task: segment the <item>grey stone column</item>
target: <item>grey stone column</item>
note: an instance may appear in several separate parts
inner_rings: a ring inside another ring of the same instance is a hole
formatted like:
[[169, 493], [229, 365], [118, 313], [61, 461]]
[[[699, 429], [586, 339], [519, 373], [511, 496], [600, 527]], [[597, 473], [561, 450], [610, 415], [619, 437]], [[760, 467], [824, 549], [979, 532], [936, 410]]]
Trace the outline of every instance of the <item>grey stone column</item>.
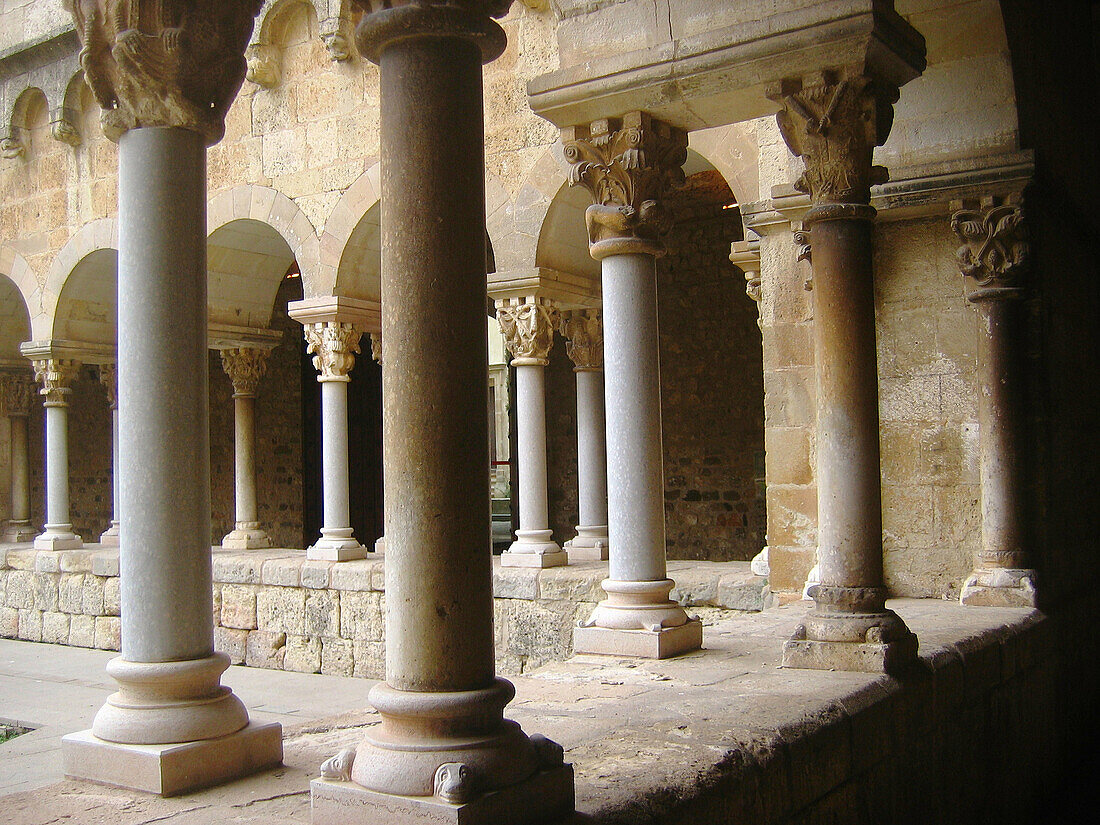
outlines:
[[254, 549], [272, 547], [271, 539], [262, 528], [258, 516], [255, 458], [255, 403], [259, 383], [266, 372], [269, 349], [242, 347], [221, 350], [221, 362], [233, 385], [235, 435], [234, 442], [235, 472], [235, 525], [233, 530], [222, 539], [222, 547], [228, 549]]
[[322, 396], [323, 525], [320, 538], [307, 551], [307, 558], [338, 561], [364, 558], [368, 552], [354, 537], [350, 517], [350, 493], [348, 443], [348, 408], [347, 399], [349, 375], [355, 364], [355, 357], [360, 351], [361, 330], [348, 323], [323, 322], [306, 325], [304, 329], [309, 353], [314, 354], [313, 363], [318, 372]]
[[980, 390], [978, 397], [982, 522], [982, 545], [977, 554], [974, 571], [962, 587], [961, 602], [967, 605], [1035, 607], [1037, 572], [1032, 568], [1026, 533], [1024, 474], [1025, 455], [1022, 351], [1025, 332], [1023, 318], [1024, 278], [1029, 250], [1019, 196], [990, 197], [978, 202], [956, 202], [950, 225], [962, 244], [957, 255], [963, 274], [974, 279], [976, 286], [967, 297], [980, 316], [978, 363]]
[[[91, 730], [63, 738], [66, 775], [169, 795], [221, 782], [281, 761], [281, 726], [250, 723], [245, 707], [220, 680], [230, 657], [214, 652], [211, 591], [206, 236], [206, 147], [222, 137], [224, 115], [244, 79], [244, 52], [258, 4], [221, 4], [214, 15], [204, 6], [168, 2], [157, 20], [142, 16], [142, 35], [132, 28], [123, 36], [141, 37], [143, 49], [125, 51], [128, 61], [114, 62], [121, 49], [103, 45], [114, 41], [102, 4], [92, 19], [84, 19], [87, 3], [74, 4], [76, 28], [84, 43], [86, 76], [101, 106], [106, 137], [119, 142], [119, 214], [118, 321], [119, 431], [121, 654], [107, 668], [120, 687], [97, 713]], [[198, 59], [209, 68], [208, 83], [182, 82], [175, 72]], [[144, 60], [148, 50], [183, 51], [185, 60]], [[204, 33], [202, 56], [185, 53], [196, 45], [195, 28]]]
[[30, 523], [30, 478], [28, 444], [28, 419], [34, 392], [34, 384], [29, 375], [6, 373], [0, 375], [0, 404], [9, 420], [10, 442], [10, 471], [11, 505], [10, 519], [2, 535], [5, 542], [19, 543], [29, 541], [34, 538], [36, 532]]
[[605, 396], [603, 364], [603, 328], [602, 315], [600, 309], [578, 309], [562, 313], [559, 329], [566, 342], [567, 354], [573, 362], [576, 376], [579, 522], [576, 536], [568, 541], [565, 546], [571, 560], [603, 561], [609, 558]]
[[68, 397], [71, 393], [71, 382], [76, 378], [80, 363], [69, 359], [51, 358], [34, 361], [36, 379], [43, 385], [40, 394], [44, 397], [46, 436], [46, 522], [44, 532], [34, 539], [35, 549], [52, 550], [76, 549], [84, 546], [81, 538], [73, 532], [70, 514], [69, 488]]
[[664, 489], [656, 281], [656, 258], [665, 252], [657, 237], [665, 222], [660, 200], [668, 186], [683, 180], [682, 164], [686, 158], [687, 133], [634, 111], [620, 120], [601, 120], [589, 127], [565, 130], [565, 157], [573, 165], [571, 180], [587, 187], [595, 202], [585, 214], [592, 256], [602, 264], [605, 376], [609, 557], [609, 576], [602, 585], [607, 595], [587, 621], [573, 633], [575, 651], [664, 658], [701, 647], [703, 626], [668, 597], [675, 583], [667, 576], [665, 552]]
[[100, 536], [100, 544], [104, 546], [119, 546], [120, 523], [118, 519], [119, 509], [119, 489], [118, 478], [119, 456], [119, 421], [117, 383], [117, 366], [113, 364], [105, 364], [100, 366], [99, 374], [100, 380], [106, 389], [108, 402], [112, 417], [112, 517], [109, 528]]
[[519, 494], [519, 527], [516, 532], [516, 539], [501, 557], [501, 566], [548, 568], [567, 564], [567, 555], [553, 539], [549, 527], [545, 408], [545, 371], [553, 341], [554, 329], [558, 313], [553, 304], [542, 298], [496, 300], [497, 320], [517, 373], [516, 411], [518, 440], [517, 451]]
[[[371, 332], [370, 337], [371, 355], [373, 360], [379, 364], [379, 367], [383, 367], [383, 349], [382, 336], [381, 332]], [[383, 526], [383, 535], [376, 539], [373, 550], [377, 555], [382, 556], [385, 554], [386, 546], [386, 539]]]
[[[380, 65], [382, 186], [383, 426], [386, 503], [386, 680], [371, 689], [370, 699], [383, 721], [360, 742], [353, 758], [342, 754], [322, 767], [322, 778], [311, 783], [314, 825], [347, 821], [499, 823], [501, 809], [516, 823], [554, 820], [573, 810], [572, 770], [563, 764], [561, 747], [530, 739], [502, 714], [515, 692], [511, 684], [495, 676], [489, 507], [482, 63], [502, 54], [506, 36], [489, 15], [503, 15], [510, 3], [454, 0], [446, 5], [379, 2], [368, 3], [357, 33], [361, 53]], [[494, 791], [493, 804], [482, 804], [481, 793]]]
[[805, 161], [806, 171], [796, 186], [810, 194], [812, 207], [802, 220], [812, 245], [815, 356], [817, 397], [818, 561], [821, 583], [808, 588], [815, 604], [784, 650], [785, 666], [840, 670], [889, 671], [906, 665], [916, 656], [917, 640], [899, 617], [885, 606], [887, 594], [883, 577], [877, 359], [875, 329], [872, 231], [876, 211], [869, 206], [871, 184], [884, 179], [884, 169], [872, 166], [872, 149], [886, 140], [898, 89], [859, 74], [836, 76], [827, 73], [802, 81], [791, 81], [773, 93], [783, 107], [777, 118], [786, 144]]

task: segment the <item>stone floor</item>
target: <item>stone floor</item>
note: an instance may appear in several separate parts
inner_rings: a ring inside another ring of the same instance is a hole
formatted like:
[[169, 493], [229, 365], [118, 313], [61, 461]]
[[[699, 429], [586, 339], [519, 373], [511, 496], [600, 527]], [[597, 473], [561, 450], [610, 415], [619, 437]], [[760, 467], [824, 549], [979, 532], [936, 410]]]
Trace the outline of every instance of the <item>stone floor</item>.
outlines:
[[[782, 670], [781, 643], [792, 632], [805, 606], [796, 604], [759, 614], [703, 613], [708, 624], [704, 650], [668, 661], [633, 661], [582, 655], [515, 678], [517, 698], [509, 712], [528, 732], [543, 732], [566, 747], [566, 758], [576, 766], [579, 821], [638, 823], [664, 820], [662, 815], [701, 793], [704, 796], [728, 767], [746, 756], [786, 747], [783, 765], [794, 764], [796, 751], [813, 780], [831, 781], [837, 751], [821, 751], [815, 731], [843, 730], [845, 766], [875, 756], [854, 752], [855, 719], [860, 709], [902, 693], [897, 680], [868, 674]], [[361, 727], [377, 723], [376, 714], [363, 710], [369, 681], [233, 667], [225, 677], [257, 717], [281, 721], [285, 728], [285, 766], [226, 786], [169, 800], [63, 780], [59, 769], [60, 734], [85, 727], [110, 688], [102, 667], [111, 654], [16, 641], [0, 641], [0, 719], [38, 728], [0, 747], [0, 820], [14, 825], [176, 823], [309, 823], [308, 781], [324, 758], [356, 741]], [[1012, 656], [1001, 656], [1011, 642], [1042, 625], [1040, 613], [1019, 609], [968, 608], [942, 601], [898, 600], [891, 603], [921, 639], [921, 655], [926, 670], [944, 669], [948, 662], [987, 662], [974, 652], [992, 649], [998, 671], [1022, 667], [1031, 647], [1013, 641]], [[782, 786], [770, 787], [766, 769], [755, 779], [753, 800], [773, 798], [790, 808], [822, 794], [799, 769], [783, 767]], [[818, 743], [808, 750], [798, 750], [800, 741]]]

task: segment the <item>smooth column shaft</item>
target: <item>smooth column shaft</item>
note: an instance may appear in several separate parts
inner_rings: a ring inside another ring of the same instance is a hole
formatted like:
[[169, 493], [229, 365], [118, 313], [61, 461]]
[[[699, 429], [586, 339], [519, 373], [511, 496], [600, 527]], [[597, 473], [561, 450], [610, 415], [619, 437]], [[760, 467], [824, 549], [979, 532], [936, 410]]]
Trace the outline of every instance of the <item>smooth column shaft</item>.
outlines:
[[68, 406], [63, 404], [46, 403], [45, 407], [46, 433], [47, 516], [47, 531], [52, 527], [64, 528], [66, 532], [71, 532], [69, 488], [68, 423]]
[[251, 396], [234, 395], [235, 436], [235, 510], [237, 523], [256, 523], [258, 519], [256, 489], [255, 458], [255, 398]]
[[22, 415], [14, 415], [9, 418], [10, 426], [11, 466], [11, 521], [18, 523], [30, 521], [30, 490], [28, 448], [28, 418]]
[[604, 393], [604, 372], [600, 370], [578, 370], [576, 374], [577, 403], [579, 524], [584, 527], [607, 525], [608, 512], [607, 499], [606, 425]]
[[120, 338], [118, 371], [120, 424], [118, 481], [120, 490], [122, 657], [133, 662], [181, 661], [211, 656], [213, 648], [210, 541], [205, 152], [201, 134], [180, 128], [138, 128], [124, 133], [119, 142], [119, 252], [118, 297]]
[[404, 691], [463, 691], [489, 687], [494, 681], [488, 458], [484, 163], [480, 52], [476, 44], [454, 38], [413, 38], [393, 41], [381, 54], [382, 257], [383, 339], [386, 345], [383, 393], [387, 619], [386, 626], [387, 684]]
[[120, 509], [120, 501], [118, 477], [119, 465], [119, 412], [117, 404], [112, 410], [112, 525], [118, 525]]
[[813, 224], [814, 324], [817, 383], [818, 553], [822, 584], [850, 587], [883, 587], [877, 372], [872, 259], [872, 224], [871, 220], [819, 220]]
[[610, 551], [609, 578], [618, 581], [658, 581], [666, 578], [663, 464], [655, 258], [650, 254], [633, 253], [609, 255], [602, 262], [606, 413], [607, 479]]
[[347, 381], [321, 381], [322, 423], [322, 443], [324, 476], [323, 483], [323, 512], [325, 528], [345, 529], [350, 527], [348, 440], [348, 428]]
[[541, 365], [517, 365], [517, 428], [518, 432], [519, 518], [521, 530], [548, 530], [546, 431], [545, 420], [545, 368]]

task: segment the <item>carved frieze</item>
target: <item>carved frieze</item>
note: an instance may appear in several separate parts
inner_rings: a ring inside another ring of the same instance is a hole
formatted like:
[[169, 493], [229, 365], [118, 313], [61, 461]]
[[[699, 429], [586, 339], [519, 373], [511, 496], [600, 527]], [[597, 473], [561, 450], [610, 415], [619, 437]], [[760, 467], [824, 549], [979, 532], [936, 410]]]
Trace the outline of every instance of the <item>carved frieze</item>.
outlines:
[[953, 231], [962, 244], [957, 250], [956, 258], [963, 275], [974, 279], [978, 286], [988, 294], [989, 290], [1020, 290], [1029, 255], [1028, 235], [1020, 197], [991, 197], [976, 201], [962, 201], [954, 203], [950, 224]]
[[223, 368], [233, 384], [234, 397], [255, 397], [259, 383], [266, 372], [269, 350], [258, 348], [233, 348], [220, 350], [221, 358]]
[[536, 298], [521, 301], [509, 300], [497, 301], [497, 320], [505, 340], [505, 345], [513, 357], [513, 363], [524, 364], [546, 364], [553, 344], [553, 335], [558, 315], [557, 309], [545, 299]]
[[566, 339], [566, 352], [574, 364], [576, 371], [589, 371], [603, 369], [603, 336], [602, 313], [599, 309], [568, 310], [561, 314], [558, 328], [560, 333]]
[[871, 185], [887, 182], [888, 176], [886, 168], [872, 165], [873, 148], [885, 142], [893, 122], [893, 104], [898, 98], [898, 90], [864, 75], [845, 76], [835, 72], [825, 72], [800, 80], [784, 82], [768, 95], [783, 106], [776, 116], [784, 140], [793, 153], [805, 161], [805, 172], [794, 185], [801, 191], [809, 194], [813, 203], [869, 204]]
[[304, 325], [304, 332], [307, 343], [307, 353], [313, 355], [313, 363], [321, 381], [332, 380], [349, 381], [348, 374], [355, 366], [355, 356], [360, 353], [360, 340], [363, 332], [351, 324], [332, 321], [326, 321]]
[[570, 184], [584, 186], [591, 194], [594, 203], [585, 212], [590, 245], [627, 239], [655, 240], [671, 223], [662, 206], [662, 199], [669, 188], [681, 185], [685, 181], [682, 166], [687, 156], [687, 133], [655, 119], [643, 112], [633, 112], [618, 120], [599, 120], [586, 128], [578, 127], [563, 131], [565, 159], [571, 164]]
[[39, 394], [46, 398], [44, 404], [58, 406], [67, 404], [67, 397], [71, 392], [71, 383], [76, 377], [81, 366], [80, 362], [70, 359], [52, 358], [33, 361], [35, 380], [42, 385]]
[[224, 117], [244, 81], [247, 67], [244, 53], [263, 0], [64, 0], [65, 7], [72, 13], [82, 47], [80, 59], [87, 82], [101, 108], [105, 135], [115, 141], [128, 129], [155, 126], [181, 127], [201, 132], [209, 145], [218, 142], [224, 133]]
[[25, 416], [29, 414], [34, 394], [34, 382], [29, 375], [11, 372], [0, 372], [0, 408], [5, 416]]

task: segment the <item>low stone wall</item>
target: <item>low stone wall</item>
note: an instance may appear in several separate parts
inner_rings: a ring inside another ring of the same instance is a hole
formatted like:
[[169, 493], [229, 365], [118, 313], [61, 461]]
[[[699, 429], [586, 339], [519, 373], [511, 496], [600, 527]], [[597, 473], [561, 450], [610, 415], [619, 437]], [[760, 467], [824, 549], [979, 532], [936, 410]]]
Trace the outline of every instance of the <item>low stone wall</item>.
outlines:
[[[275, 550], [239, 552], [213, 549], [215, 648], [228, 654], [234, 663], [265, 668], [381, 679], [384, 674], [384, 560], [376, 559], [337, 563], [307, 560], [303, 551]], [[34, 550], [22, 545], [0, 549], [0, 637], [115, 650], [120, 648], [118, 550], [109, 548], [55, 552]], [[607, 571], [606, 564], [588, 563], [544, 570], [501, 568], [494, 558], [495, 625], [498, 669], [507, 675], [572, 655], [572, 626], [589, 614], [603, 594], [599, 586]], [[707, 611], [761, 611], [767, 582], [752, 575], [746, 562], [669, 562], [669, 575], [678, 582], [672, 596], [685, 605]]]

